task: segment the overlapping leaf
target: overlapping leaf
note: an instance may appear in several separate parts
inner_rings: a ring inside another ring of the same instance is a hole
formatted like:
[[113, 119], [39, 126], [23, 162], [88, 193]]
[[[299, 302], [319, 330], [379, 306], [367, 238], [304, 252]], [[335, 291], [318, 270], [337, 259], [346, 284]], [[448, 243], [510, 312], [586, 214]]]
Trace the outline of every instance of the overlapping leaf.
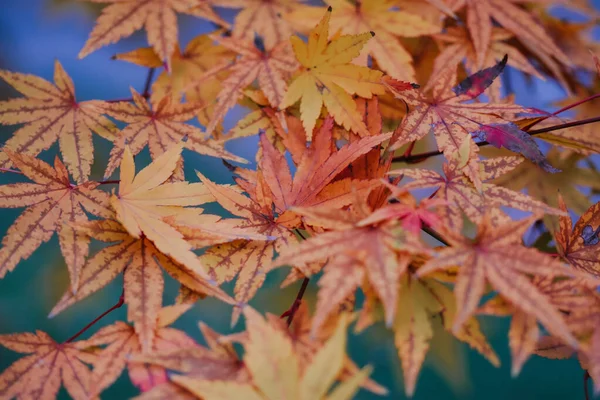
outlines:
[[[587, 210], [580, 218], [572, 228], [572, 219], [568, 214], [560, 217], [560, 228], [556, 235], [556, 242], [562, 256], [572, 265], [595, 276], [600, 276], [600, 203], [596, 203]], [[568, 212], [566, 206], [562, 197], [559, 197], [559, 206], [564, 212]]]
[[282, 101], [287, 88], [285, 76], [297, 68], [297, 63], [292, 53], [288, 42], [281, 42], [271, 47], [259, 48], [251, 41], [221, 37], [218, 40], [221, 45], [237, 53], [239, 57], [231, 68], [229, 76], [221, 82], [221, 89], [217, 97], [217, 102], [215, 106], [215, 112], [207, 128], [207, 133], [211, 133], [216, 125], [237, 102], [243, 94], [243, 90], [257, 79], [260, 87], [272, 106], [278, 106]]
[[[201, 124], [206, 126], [212, 118], [214, 107], [212, 102], [219, 92], [221, 87], [221, 81], [225, 79], [233, 59], [233, 52], [215, 43], [210, 34], [204, 34], [193, 38], [182, 52], [177, 45], [170, 59], [171, 67], [169, 71], [163, 71], [152, 85], [150, 98], [152, 104], [158, 104], [166, 96], [171, 96], [175, 99], [180, 99], [183, 94], [188, 102], [207, 106], [198, 108], [195, 112]], [[125, 53], [117, 54], [113, 58], [130, 62], [144, 67], [153, 68], [161, 67], [164, 63], [152, 48], [141, 48]]]
[[527, 248], [521, 245], [521, 237], [533, 220], [529, 219], [508, 222], [502, 225], [492, 226], [486, 217], [478, 226], [478, 233], [474, 239], [466, 238], [461, 235], [449, 232], [445, 238], [452, 246], [439, 250], [439, 256], [430, 260], [417, 272], [417, 276], [424, 276], [430, 273], [459, 265], [458, 274], [454, 291], [457, 302], [457, 314], [453, 327], [454, 332], [460, 329], [468, 318], [472, 316], [485, 292], [486, 281], [496, 291], [526, 314], [534, 317], [542, 323], [552, 334], [557, 336], [574, 348], [578, 348], [578, 342], [571, 332], [562, 315], [552, 304], [549, 298], [538, 290], [531, 282], [527, 275], [551, 277], [565, 277], [573, 274], [561, 262], [532, 248]]
[[[522, 163], [522, 157], [498, 157], [481, 161], [482, 170], [481, 177], [482, 182], [479, 190], [467, 176], [459, 170], [455, 161], [443, 165], [444, 177], [433, 170], [419, 169], [406, 169], [394, 170], [390, 174], [409, 177], [415, 180], [400, 186], [406, 190], [411, 190], [425, 188], [436, 188], [433, 198], [445, 201], [448, 206], [442, 207], [440, 213], [447, 226], [458, 231], [462, 228], [463, 213], [470, 219], [475, 222], [481, 221], [485, 213], [502, 206], [538, 213], [561, 214], [562, 212], [523, 193], [508, 189], [490, 182], [512, 171]], [[498, 211], [493, 219], [508, 219]]]
[[[151, 365], [138, 361], [135, 357], [141, 355], [144, 350], [143, 337], [139, 335], [133, 327], [118, 320], [117, 322], [101, 329], [85, 341], [81, 342], [80, 346], [92, 347], [107, 346], [96, 353], [97, 358], [95, 362], [93, 372], [89, 378], [90, 394], [96, 396], [113, 383], [122, 374], [123, 370], [127, 368], [131, 382], [143, 392], [148, 391], [156, 386], [167, 383], [168, 377], [165, 369], [157, 365]], [[157, 322], [155, 328], [155, 338], [151, 348], [152, 352], [158, 352], [177, 351], [181, 349], [198, 349], [202, 348], [195, 341], [184, 332], [168, 326], [189, 309], [190, 305], [180, 306], [161, 307], [157, 315]]]
[[33, 183], [16, 183], [0, 186], [0, 207], [7, 208], [28, 207], [7, 231], [3, 239], [0, 251], [0, 277], [13, 270], [21, 260], [27, 259], [42, 243], [48, 241], [57, 232], [61, 249], [67, 265], [73, 292], [78, 290], [81, 269], [89, 252], [89, 239], [79, 233], [71, 224], [88, 220], [84, 209], [98, 216], [108, 218], [114, 214], [110, 207], [108, 194], [97, 189], [98, 183], [88, 182], [77, 185], [71, 184], [68, 173], [63, 163], [56, 157], [53, 167], [46, 163], [25, 154], [18, 154], [5, 148], [3, 152], [11, 161]]
[[184, 285], [206, 295], [214, 296], [228, 303], [233, 301], [223, 291], [207, 282], [202, 275], [160, 252], [152, 242], [145, 237], [137, 238], [133, 237], [117, 221], [105, 220], [101, 221], [93, 221], [78, 225], [78, 231], [100, 241], [115, 243], [102, 249], [88, 259], [81, 272], [79, 289], [75, 294], [71, 289], [66, 292], [51, 311], [50, 318], [76, 303], [103, 288], [124, 271], [124, 299], [128, 307], [128, 318], [133, 324], [143, 352], [150, 351], [156, 338], [156, 327], [162, 303], [162, 295], [164, 288], [163, 269], [170, 275]]
[[231, 34], [233, 38], [238, 39], [253, 40], [256, 35], [263, 37], [266, 47], [272, 47], [281, 42], [287, 41], [293, 32], [289, 23], [284, 16], [297, 8], [299, 2], [296, 0], [226, 0], [224, 1], [218, 1], [219, 6], [226, 7], [237, 8], [241, 9], [235, 17]]
[[[452, 69], [446, 69], [436, 76], [432, 76], [428, 85], [431, 92], [427, 95], [416, 89], [399, 91], [395, 89], [395, 85], [385, 82], [397, 98], [404, 100], [411, 110], [396, 129], [394, 142], [390, 149], [396, 149], [405, 144], [419, 139], [431, 132], [435, 135], [438, 149], [443, 152], [447, 159], [451, 159], [468, 150], [472, 132], [476, 132], [483, 126], [495, 123], [502, 124], [515, 119], [519, 115], [525, 113], [535, 113], [535, 110], [508, 103], [478, 103], [468, 102], [482, 93], [495, 79], [504, 67], [507, 59], [503, 59], [493, 67], [482, 70], [472, 75], [453, 87], [456, 79], [456, 71]], [[470, 151], [468, 159], [477, 159], [476, 151]]]
[[228, 25], [212, 9], [208, 2], [200, 0], [89, 0], [100, 3], [110, 4], [104, 8], [83, 48], [79, 54], [79, 58], [83, 58], [92, 52], [106, 45], [116, 42], [122, 38], [129, 36], [144, 26], [147, 33], [148, 42], [155, 50], [161, 60], [168, 61], [177, 43], [178, 35], [177, 13], [185, 13], [208, 19], [222, 25]]
[[349, 63], [360, 54], [360, 50], [375, 33], [368, 32], [357, 35], [344, 35], [329, 41], [329, 27], [331, 16], [331, 6], [321, 20], [309, 35], [307, 44], [298, 37], [293, 35], [291, 39], [296, 57], [303, 68], [290, 85], [280, 107], [287, 108], [300, 100], [300, 114], [309, 141], [323, 104], [338, 124], [363, 136], [368, 135], [368, 130], [357, 111], [352, 95], [370, 99], [373, 94], [383, 94], [385, 89], [381, 82], [382, 72]]
[[[186, 138], [185, 147], [198, 153], [240, 162], [244, 162], [244, 160], [226, 151], [223, 147], [223, 143], [213, 140], [198, 128], [185, 123], [196, 115], [203, 106], [195, 103], [179, 103], [172, 97], [168, 95], [151, 107], [145, 99], [132, 89], [134, 103], [120, 102], [110, 104], [105, 107], [106, 114], [129, 124], [121, 132], [115, 141], [105, 173], [106, 177], [110, 176], [123, 159], [126, 146], [133, 154], [137, 154], [148, 144], [151, 156], [155, 159], [181, 140]], [[183, 172], [180, 165], [177, 174], [181, 179]]]
[[[440, 26], [429, 22], [417, 15], [394, 9], [395, 3], [388, 0], [374, 0], [353, 2], [345, 0], [328, 0], [324, 2], [333, 8], [330, 24], [331, 31], [351, 35], [359, 35], [364, 32], [372, 31], [377, 34], [366, 44], [362, 53], [365, 61], [368, 54], [373, 56], [381, 70], [395, 78], [413, 82], [415, 78], [411, 55], [397, 37], [413, 37], [433, 34], [440, 31]], [[308, 31], [323, 13], [323, 8], [317, 7], [302, 7], [287, 16], [290, 22], [304, 31]]]
[[302, 269], [307, 263], [330, 259], [325, 267], [325, 274], [320, 282], [321, 288], [318, 301], [315, 323], [317, 327], [334, 308], [359, 286], [366, 276], [384, 305], [386, 324], [391, 325], [396, 312], [399, 280], [406, 271], [410, 260], [409, 254], [428, 253], [427, 249], [420, 243], [419, 238], [402, 230], [395, 221], [369, 225], [358, 225], [359, 221], [363, 220], [368, 214], [358, 210], [350, 211], [314, 207], [295, 211], [307, 218], [306, 224], [331, 230], [319, 234], [282, 253], [275, 262], [276, 266], [291, 265], [301, 268], [305, 275], [310, 275], [310, 270]]
[[0, 397], [4, 399], [21, 398], [51, 399], [57, 397], [60, 388], [63, 384], [69, 395], [74, 399], [89, 399], [90, 393], [90, 380], [92, 373], [87, 365], [96, 361], [96, 356], [83, 350], [84, 347], [81, 342], [69, 343], [56, 343], [47, 333], [40, 331], [34, 333], [27, 333], [4, 335], [0, 335], [0, 345], [18, 353], [29, 354], [15, 362], [0, 374]]
[[465, 0], [450, 0], [445, 2], [455, 12], [466, 7], [466, 24], [474, 44], [477, 56], [477, 64], [482, 67], [492, 39], [493, 21], [512, 33], [528, 48], [536, 48], [544, 54], [555, 58], [566, 65], [570, 65], [570, 60], [556, 44], [540, 24], [525, 10], [519, 7], [520, 4], [543, 2], [545, 0], [512, 0], [508, 1], [500, 0], [479, 0], [475, 1]]
[[370, 372], [368, 367], [358, 372], [350, 379], [330, 390], [344, 364], [347, 319], [342, 317], [333, 335], [316, 353], [311, 363], [304, 368], [300, 367], [299, 355], [287, 335], [276, 329], [254, 310], [247, 309], [246, 314], [248, 338], [244, 346], [245, 350], [244, 363], [250, 372], [252, 384], [226, 381], [198, 379], [174, 375], [173, 380], [199, 396], [207, 400], [260, 399], [296, 399], [300, 400], [319, 399], [341, 400], [353, 398], [360, 385], [367, 377]]
[[[36, 76], [0, 70], [0, 77], [26, 97], [0, 102], [0, 124], [9, 125], [24, 124], [4, 145], [15, 152], [36, 156], [42, 151], [47, 149], [58, 140], [63, 158], [71, 174], [78, 183], [85, 182], [90, 174], [93, 157], [92, 131], [109, 140], [114, 140], [117, 129], [114, 124], [102, 115], [102, 101], [88, 101], [78, 102], [75, 97], [75, 89], [71, 79], [64, 70], [60, 62], [55, 61], [54, 84]], [[0, 153], [0, 167], [9, 167], [11, 162], [6, 153]]]

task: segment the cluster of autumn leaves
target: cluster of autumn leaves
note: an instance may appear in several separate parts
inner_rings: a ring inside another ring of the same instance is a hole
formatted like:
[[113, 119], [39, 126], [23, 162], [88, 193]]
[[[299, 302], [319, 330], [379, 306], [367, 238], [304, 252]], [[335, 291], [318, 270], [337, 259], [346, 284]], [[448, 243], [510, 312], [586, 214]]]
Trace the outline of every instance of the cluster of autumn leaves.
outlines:
[[[600, 191], [600, 173], [581, 162], [600, 150], [600, 136], [589, 126], [533, 131], [565, 122], [558, 117], [502, 99], [500, 74], [507, 64], [531, 76], [550, 76], [574, 92], [570, 104], [582, 99], [581, 118], [596, 116], [587, 99], [593, 93], [574, 78], [574, 68], [595, 71], [594, 57], [576, 52], [596, 44], [584, 42], [583, 27], [553, 19], [542, 2], [491, 0], [326, 1], [328, 8], [307, 6], [291, 0], [150, 0], [100, 1], [107, 3], [80, 56], [84, 56], [145, 26], [150, 46], [113, 57], [163, 71], [141, 94], [132, 89], [131, 100], [77, 102], [73, 82], [57, 61], [53, 83], [31, 75], [0, 70], [0, 77], [25, 96], [0, 102], [0, 124], [20, 125], [0, 153], [2, 171], [22, 174], [32, 182], [0, 185], [0, 207], [25, 209], [8, 230], [0, 248], [0, 279], [57, 233], [71, 285], [51, 311], [52, 317], [104, 287], [122, 273], [128, 321], [103, 327], [87, 339], [57, 343], [44, 332], [0, 335], [0, 345], [26, 355], [0, 374], [0, 398], [54, 398], [62, 383], [73, 398], [94, 398], [115, 381], [125, 368], [144, 398], [261, 399], [349, 399], [361, 388], [380, 394], [387, 392], [345, 355], [345, 335], [351, 321], [357, 332], [381, 320], [394, 334], [408, 396], [414, 393], [418, 376], [436, 329], [443, 328], [497, 365], [499, 361], [479, 327], [476, 315], [512, 316], [509, 337], [514, 375], [533, 353], [557, 359], [575, 354], [600, 388], [600, 298], [595, 290], [600, 272], [600, 204], [592, 205], [580, 186]], [[299, 301], [287, 313], [290, 324], [274, 315], [261, 316], [248, 305], [272, 269], [292, 265], [284, 286], [320, 273], [315, 312]], [[223, 337], [200, 323], [206, 346], [198, 345], [187, 333], [169, 326], [199, 299], [209, 295], [233, 306], [232, 324], [245, 315], [246, 331]], [[225, 160], [235, 179], [234, 185], [216, 184], [197, 171], [198, 180], [185, 181], [182, 149]], [[209, 19], [220, 27], [215, 32], [194, 38], [183, 51], [178, 47], [176, 12]], [[410, 168], [393, 161], [420, 161], [412, 152], [416, 141], [431, 135], [445, 160], [441, 170]], [[259, 134], [256, 169], [234, 166], [246, 161], [224, 149], [226, 141]], [[113, 143], [103, 181], [90, 181], [93, 132]], [[164, 271], [181, 284], [175, 305], [163, 306]], [[220, 125], [230, 109], [239, 104], [250, 110], [228, 133]], [[231, 26], [216, 13], [212, 6], [242, 8]], [[154, 161], [136, 174], [134, 156], [147, 146]], [[61, 155], [51, 165], [35, 157], [58, 141]], [[217, 202], [230, 216], [206, 214], [198, 205]], [[535, 246], [524, 244], [523, 237], [532, 225], [539, 230]], [[513, 222], [505, 207], [529, 212], [533, 216]], [[218, 287], [236, 278], [233, 297]], [[353, 314], [357, 289], [365, 295], [362, 307]], [[542, 153], [532, 134], [553, 146]], [[108, 244], [90, 255], [91, 239]], [[567, 207], [582, 215], [573, 228]], [[441, 246], [429, 246], [422, 233], [435, 237]], [[412, 194], [421, 188], [432, 194], [420, 200]], [[241, 343], [245, 355], [240, 359], [232, 344]], [[481, 147], [481, 140], [510, 151]], [[592, 13], [583, 1], [570, 5]], [[197, 117], [205, 131], [188, 122]], [[393, 160], [397, 149], [405, 150], [404, 156]], [[481, 300], [487, 293], [495, 294], [482, 305]], [[119, 180], [109, 180], [118, 168]], [[307, 41], [293, 33], [307, 33]]]

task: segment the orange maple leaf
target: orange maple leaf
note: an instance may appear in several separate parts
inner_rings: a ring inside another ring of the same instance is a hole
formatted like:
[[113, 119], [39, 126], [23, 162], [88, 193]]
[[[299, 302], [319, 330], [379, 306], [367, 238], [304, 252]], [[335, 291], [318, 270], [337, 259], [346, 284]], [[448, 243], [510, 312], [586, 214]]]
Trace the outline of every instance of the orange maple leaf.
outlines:
[[443, 200], [448, 205], [441, 208], [441, 216], [446, 226], [457, 231], [462, 227], [463, 213], [474, 222], [480, 222], [486, 212], [494, 212], [493, 219], [498, 221], [510, 219], [498, 207], [503, 206], [537, 213], [562, 214], [563, 212], [525, 194], [502, 187], [489, 182], [503, 175], [508, 173], [522, 163], [523, 158], [514, 156], [507, 156], [483, 160], [479, 163], [482, 167], [480, 191], [469, 178], [459, 170], [456, 162], [445, 163], [443, 166], [444, 176], [434, 171], [425, 169], [402, 169], [391, 171], [390, 175], [401, 175], [415, 179], [401, 186], [403, 190], [410, 190], [426, 188], [436, 188], [433, 198]]
[[293, 32], [289, 23], [284, 17], [298, 7], [298, 0], [227, 0], [218, 2], [218, 6], [242, 9], [235, 17], [231, 34], [234, 39], [253, 40], [256, 34], [263, 38], [266, 46], [270, 48], [283, 41], [288, 41]]
[[[170, 59], [171, 67], [169, 71], [163, 71], [152, 85], [150, 99], [152, 104], [158, 104], [166, 96], [172, 96], [174, 100], [179, 99], [184, 95], [188, 102], [199, 105], [204, 103], [206, 107], [199, 107], [195, 112], [201, 124], [205, 126], [211, 121], [215, 105], [210, 103], [215, 99], [221, 88], [221, 81], [226, 78], [234, 55], [231, 51], [215, 43], [210, 34], [203, 34], [195, 37], [188, 43], [182, 52], [177, 45]], [[116, 54], [113, 58], [134, 63], [138, 65], [150, 68], [162, 67], [163, 62], [153, 49], [149, 48], [141, 48], [125, 53]], [[217, 31], [212, 34], [221, 33]], [[212, 72], [206, 75], [208, 71]]]
[[449, 0], [445, 1], [454, 12], [466, 8], [466, 24], [472, 38], [476, 52], [478, 68], [482, 67], [492, 40], [493, 22], [497, 22], [500, 26], [514, 34], [526, 47], [540, 51], [547, 56], [554, 57], [565, 65], [570, 65], [571, 61], [556, 44], [540, 24], [525, 10], [518, 4], [545, 2], [542, 0], [478, 0], [474, 1], [466, 0]]
[[[278, 106], [282, 101], [287, 88], [286, 75], [295, 70], [298, 65], [292, 53], [288, 41], [280, 42], [271, 47], [262, 45], [259, 37], [253, 43], [246, 40], [223, 37], [213, 36], [221, 45], [237, 53], [239, 57], [229, 70], [229, 76], [221, 82], [221, 89], [218, 95], [214, 114], [210, 122], [207, 126], [207, 133], [210, 134], [225, 115], [237, 102], [242, 96], [245, 88], [256, 80], [264, 94], [272, 106]], [[262, 48], [257, 47], [256, 43], [261, 44]]]
[[284, 251], [274, 262], [274, 266], [292, 265], [298, 268], [308, 277], [313, 272], [303, 266], [309, 263], [329, 259], [325, 267], [325, 275], [320, 281], [321, 289], [318, 296], [317, 307], [313, 329], [317, 329], [331, 311], [360, 285], [366, 276], [384, 305], [386, 324], [391, 325], [396, 312], [399, 280], [406, 271], [410, 261], [410, 253], [429, 253], [428, 249], [420, 243], [419, 237], [409, 234], [401, 229], [399, 223], [392, 221], [364, 226], [359, 224], [368, 214], [364, 204], [353, 211], [332, 209], [322, 207], [300, 208], [294, 210], [305, 218], [305, 224], [331, 230], [323, 233], [318, 233], [294, 247]]
[[500, 225], [492, 226], [486, 217], [478, 224], [478, 233], [473, 239], [448, 231], [444, 237], [452, 246], [441, 249], [438, 256], [432, 259], [416, 272], [417, 277], [421, 277], [433, 272], [459, 265], [458, 274], [454, 291], [456, 296], [458, 312], [452, 330], [457, 331], [469, 317], [473, 315], [485, 290], [485, 285], [488, 281], [493, 289], [525, 313], [533, 316], [538, 320], [553, 334], [559, 337], [574, 348], [578, 348], [578, 342], [572, 334], [561, 313], [552, 305], [551, 300], [537, 289], [527, 276], [571, 276], [574, 272], [559, 261], [533, 248], [527, 248], [521, 244], [522, 236], [534, 218], [508, 222]]
[[14, 183], [0, 186], [0, 207], [5, 208], [28, 207], [7, 231], [0, 250], [0, 278], [14, 269], [21, 260], [26, 259], [44, 242], [49, 240], [56, 231], [59, 238], [59, 244], [68, 268], [72, 290], [77, 292], [82, 267], [89, 252], [89, 239], [79, 233], [71, 224], [88, 220], [84, 209], [98, 216], [109, 218], [115, 215], [110, 207], [108, 194], [97, 189], [98, 182], [88, 182], [77, 185], [71, 184], [66, 168], [59, 158], [55, 158], [54, 167], [42, 161], [25, 154], [18, 154], [6, 148], [2, 151], [27, 178], [31, 179], [34, 183]]
[[90, 398], [90, 379], [92, 374], [87, 365], [95, 362], [97, 358], [94, 354], [85, 351], [82, 342], [68, 343], [57, 343], [46, 333], [38, 330], [35, 334], [27, 333], [0, 335], [0, 345], [19, 353], [29, 354], [15, 362], [0, 374], [0, 397], [4, 399], [21, 398], [52, 399], [57, 397], [60, 387], [64, 385], [69, 395], [76, 400], [85, 400]]
[[225, 302], [232, 303], [231, 298], [220, 289], [210, 284], [198, 273], [160, 252], [153, 243], [146, 238], [134, 238], [117, 221], [103, 220], [78, 224], [78, 230], [97, 240], [116, 243], [101, 250], [89, 258], [82, 270], [79, 289], [76, 293], [68, 289], [51, 311], [50, 317], [53, 317], [62, 311], [104, 287], [124, 271], [124, 300], [128, 307], [128, 320], [133, 322], [143, 352], [149, 352], [152, 348], [155, 340], [158, 317], [162, 304], [162, 295], [164, 287], [163, 268], [170, 275], [184, 285], [206, 295], [214, 296]]
[[[200, 154], [241, 162], [245, 162], [245, 160], [226, 151], [221, 142], [212, 139], [198, 128], [184, 122], [193, 118], [204, 106], [193, 103], [179, 103], [172, 97], [168, 95], [151, 107], [145, 99], [132, 89], [134, 103], [124, 102], [111, 103], [105, 106], [105, 112], [109, 115], [128, 124], [120, 133], [115, 141], [104, 177], [110, 176], [122, 160], [127, 146], [134, 155], [139, 153], [147, 143], [153, 160], [157, 158], [173, 145], [186, 137], [185, 147]], [[178, 178], [183, 178], [182, 164], [180, 164], [177, 173]]]
[[[484, 77], [494, 70], [493, 78], [501, 71], [504, 60], [489, 70], [483, 70], [479, 72], [482, 76], [475, 74], [453, 87], [456, 80], [456, 69], [446, 69], [436, 76], [432, 76], [427, 86], [431, 89], [429, 94], [425, 94], [422, 90], [412, 89], [406, 90], [403, 86], [401, 91], [395, 90], [395, 84], [387, 80], [384, 81], [395, 97], [401, 99], [410, 107], [410, 111], [396, 129], [393, 142], [389, 150], [395, 150], [403, 145], [419, 139], [432, 131], [439, 149], [447, 159], [456, 158], [470, 148], [468, 143], [472, 142], [471, 133], [479, 130], [483, 126], [494, 123], [504, 123], [515, 119], [520, 114], [537, 112], [536, 110], [509, 103], [474, 103], [469, 101], [481, 94], [492, 82]], [[477, 158], [476, 150], [471, 150], [467, 159]]]
[[178, 35], [177, 13], [184, 13], [201, 17], [210, 20], [223, 26], [228, 26], [212, 9], [208, 1], [200, 0], [88, 0], [99, 3], [110, 3], [102, 11], [84, 47], [79, 54], [79, 58], [83, 58], [92, 52], [106, 45], [117, 42], [121, 38], [129, 36], [145, 25], [148, 42], [155, 50], [161, 59], [169, 63], [169, 58], [176, 46]]
[[[166, 369], [157, 365], [149, 365], [135, 358], [143, 353], [142, 337], [138, 335], [135, 328], [123, 322], [119, 321], [113, 324], [102, 328], [88, 339], [80, 342], [80, 346], [93, 347], [108, 345], [95, 353], [97, 357], [92, 374], [89, 380], [90, 392], [94, 397], [115, 382], [125, 368], [127, 368], [131, 382], [143, 392], [151, 390], [155, 386], [166, 383], [168, 379]], [[191, 307], [191, 305], [178, 305], [161, 308], [158, 313], [152, 352], [158, 352], [175, 351], [179, 349], [191, 349], [202, 348], [195, 341], [184, 332], [169, 326]]]
[[[117, 127], [102, 114], [102, 101], [90, 101], [76, 102], [73, 82], [63, 69], [59, 61], [55, 61], [54, 84], [36, 76], [0, 70], [0, 77], [26, 97], [0, 102], [0, 124], [12, 125], [24, 124], [4, 145], [15, 152], [36, 156], [42, 151], [47, 149], [58, 140], [63, 158], [69, 170], [76, 182], [81, 183], [88, 179], [93, 161], [92, 131], [111, 141], [116, 137]], [[0, 167], [10, 167], [10, 160], [6, 154], [0, 153]]]

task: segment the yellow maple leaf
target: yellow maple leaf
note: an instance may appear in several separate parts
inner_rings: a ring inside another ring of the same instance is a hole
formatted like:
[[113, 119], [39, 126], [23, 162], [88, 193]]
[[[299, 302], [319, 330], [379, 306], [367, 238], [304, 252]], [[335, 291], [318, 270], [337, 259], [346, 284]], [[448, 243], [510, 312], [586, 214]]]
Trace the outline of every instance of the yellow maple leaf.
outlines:
[[172, 174], [176, 167], [179, 160], [183, 146], [182, 141], [169, 149], [136, 175], [133, 156], [126, 146], [120, 168], [120, 182], [118, 195], [112, 194], [110, 201], [117, 214], [117, 218], [133, 238], [145, 237], [154, 243], [158, 250], [184, 265], [203, 278], [210, 279], [198, 258], [191, 250], [192, 246], [184, 239], [183, 235], [172, 226], [164, 222], [162, 218], [174, 215], [184, 210], [183, 206], [189, 206], [198, 205], [212, 200], [212, 196], [202, 183], [190, 183], [184, 182], [164, 183]]
[[351, 399], [371, 371], [368, 366], [339, 385], [327, 395], [344, 365], [345, 357], [346, 333], [348, 318], [343, 316], [340, 320], [334, 333], [317, 352], [308, 366], [301, 371], [299, 357], [289, 336], [273, 326], [254, 310], [247, 308], [244, 313], [246, 317], [248, 337], [244, 344], [245, 352], [244, 363], [250, 372], [253, 384], [214, 380], [207, 380], [186, 376], [172, 376], [173, 381], [206, 400], [227, 400], [240, 399], [263, 400], [287, 399], [292, 400], [314, 400], [323, 399], [334, 400]]
[[332, 8], [330, 6], [321, 21], [309, 34], [308, 43], [304, 43], [299, 37], [294, 36], [290, 39], [297, 59], [303, 67], [300, 73], [291, 83], [280, 105], [282, 109], [289, 107], [299, 100], [301, 117], [309, 142], [316, 122], [324, 104], [336, 122], [348, 130], [352, 130], [364, 136], [369, 136], [368, 130], [351, 95], [367, 98], [371, 98], [373, 94], [385, 94], [385, 88], [380, 81], [383, 74], [379, 71], [349, 63], [359, 55], [361, 50], [368, 40], [374, 36], [374, 32], [368, 32], [358, 35], [343, 35], [328, 42], [330, 21]]
[[[413, 37], [438, 33], [442, 27], [438, 24], [432, 24], [421, 17], [404, 11], [398, 11], [396, 2], [387, 0], [352, 1], [341, 0], [326, 0], [325, 3], [333, 8], [330, 29], [334, 32], [356, 35], [366, 31], [373, 31], [377, 33], [366, 45], [361, 57], [362, 65], [366, 65], [368, 54], [372, 55], [381, 69], [390, 75], [398, 79], [415, 81], [415, 73], [412, 63], [412, 56], [404, 47], [398, 37]], [[311, 23], [322, 14], [323, 8], [305, 6], [288, 15], [288, 19], [292, 24], [306, 29], [306, 22]]]

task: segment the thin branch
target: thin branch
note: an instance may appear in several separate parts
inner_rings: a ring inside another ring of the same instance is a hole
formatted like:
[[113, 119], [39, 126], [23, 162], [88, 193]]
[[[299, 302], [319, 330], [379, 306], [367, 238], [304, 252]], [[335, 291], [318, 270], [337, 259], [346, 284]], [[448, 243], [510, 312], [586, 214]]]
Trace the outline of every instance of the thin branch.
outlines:
[[118, 180], [108, 180], [98, 181], [98, 184], [102, 185], [107, 184], [119, 184], [120, 182], [120, 180], [116, 179]]
[[[600, 116], [596, 117], [573, 121], [561, 124], [526, 132], [530, 135], [535, 135], [550, 132], [557, 130], [589, 124], [597, 122], [600, 122]], [[437, 156], [443, 153], [439, 151], [433, 151], [407, 156], [394, 157], [392, 161], [394, 162], [417, 163], [421, 162], [431, 157]], [[479, 147], [485, 146], [490, 143], [486, 141], [485, 141], [475, 143]]]
[[584, 390], [585, 400], [590, 400], [589, 391], [588, 389], [590, 376], [589, 372], [586, 370], [585, 372], [583, 381], [584, 385]]
[[[147, 99], [149, 98], [151, 94], [150, 92], [151, 86], [155, 71], [155, 68], [149, 68], [148, 72], [143, 89], [141, 95], [143, 98]], [[105, 102], [109, 103], [126, 102], [130, 102], [134, 101], [132, 97], [128, 97], [130, 98], [124, 98], [105, 100]]]
[[310, 277], [305, 277], [294, 301], [289, 309], [281, 315], [281, 319], [287, 316], [287, 326], [290, 326], [296, 313], [300, 306], [304, 295], [310, 280]]
[[89, 323], [79, 331], [64, 342], [65, 343], [69, 343], [73, 341], [104, 317], [113, 311], [123, 306], [124, 302], [124, 293], [125, 295], [124, 288], [117, 303], [109, 309], [104, 312]]
[[586, 98], [566, 106], [556, 111], [551, 114], [539, 119], [532, 122], [524, 127], [523, 126], [523, 130], [528, 130], [539, 123], [549, 118], [576, 107], [580, 105], [598, 98], [600, 98], [600, 93], [597, 93]]
[[150, 68], [147, 75], [142, 95], [146, 99], [150, 97], [150, 90], [155, 71], [155, 68]]
[[13, 173], [18, 174], [19, 174], [23, 175], [24, 174], [20, 171], [8, 168], [0, 168], [0, 171], [5, 172]]
[[428, 226], [422, 226], [421, 230], [429, 235], [443, 244], [447, 246], [451, 246], [450, 245], [439, 233]]
[[[287, 326], [289, 327], [293, 320], [296, 313], [300, 306], [304, 295], [308, 285], [310, 281], [310, 277], [305, 277], [299, 290], [294, 301], [288, 310], [283, 313], [280, 318], [284, 318], [287, 317]], [[295, 233], [300, 236], [302, 240], [306, 240], [306, 238], [299, 229], [294, 229]]]

